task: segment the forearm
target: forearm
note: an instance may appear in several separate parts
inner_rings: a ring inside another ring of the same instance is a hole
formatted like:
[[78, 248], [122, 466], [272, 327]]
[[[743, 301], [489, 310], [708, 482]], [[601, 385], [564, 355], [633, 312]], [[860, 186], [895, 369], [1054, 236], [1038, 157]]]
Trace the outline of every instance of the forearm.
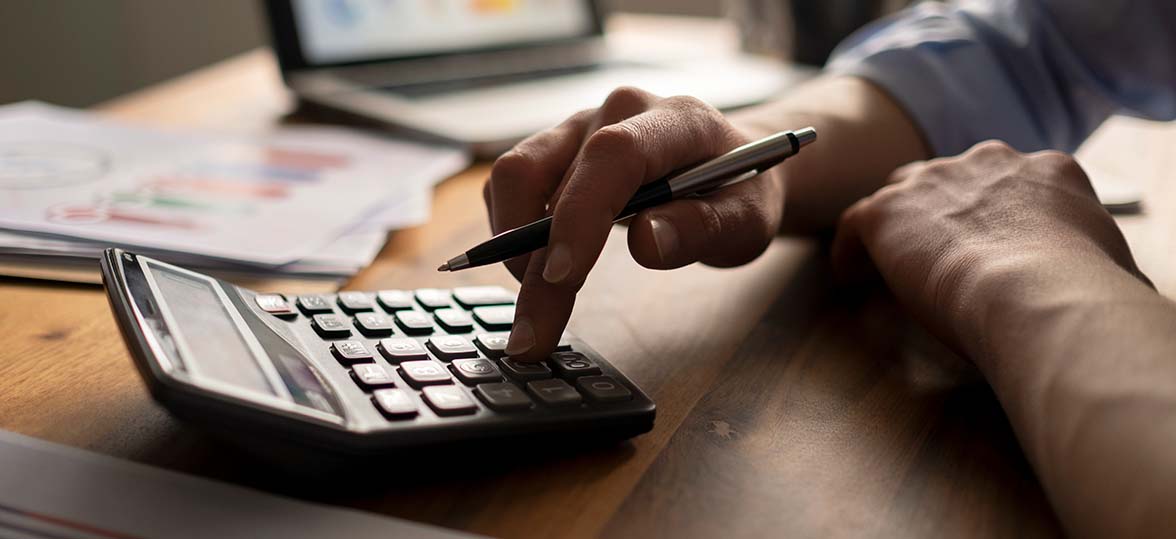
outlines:
[[975, 290], [973, 297], [989, 297], [993, 300], [974, 302], [970, 326], [981, 330], [964, 337], [964, 345], [993, 386], [1031, 462], [1066, 527], [1073, 534], [1087, 536], [1159, 536], [1176, 529], [1176, 331], [1176, 306], [1105, 257], [1084, 253], [1065, 260], [1006, 262], [1006, 268]]
[[864, 80], [847, 77], [822, 77], [790, 91], [786, 97], [771, 103], [733, 113], [730, 118], [733, 123], [753, 136], [812, 125], [818, 130], [818, 141], [779, 167], [786, 183], [782, 232], [807, 232], [831, 227], [843, 210], [855, 201], [881, 187], [894, 169], [906, 163], [927, 158], [928, 152], [919, 132], [906, 113], [883, 92]]

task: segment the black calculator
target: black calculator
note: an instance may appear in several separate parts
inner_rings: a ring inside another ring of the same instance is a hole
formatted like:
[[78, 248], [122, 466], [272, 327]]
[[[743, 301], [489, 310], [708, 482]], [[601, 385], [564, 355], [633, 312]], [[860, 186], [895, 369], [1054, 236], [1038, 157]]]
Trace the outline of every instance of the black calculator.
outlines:
[[601, 440], [629, 438], [652, 429], [656, 406], [639, 387], [573, 335], [565, 334], [557, 350], [544, 363], [515, 362], [504, 353], [513, 317], [515, 294], [501, 287], [482, 286], [447, 289], [388, 290], [300, 296], [259, 293], [199, 273], [118, 249], [107, 249], [101, 262], [103, 277], [113, 311], [139, 371], [154, 398], [177, 416], [229, 436], [344, 454], [380, 454], [416, 448], [524, 440]]

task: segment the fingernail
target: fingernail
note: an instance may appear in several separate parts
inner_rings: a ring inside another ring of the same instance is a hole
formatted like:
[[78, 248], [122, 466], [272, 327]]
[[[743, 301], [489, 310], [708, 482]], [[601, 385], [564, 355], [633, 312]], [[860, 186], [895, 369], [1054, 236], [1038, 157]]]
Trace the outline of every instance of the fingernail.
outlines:
[[672, 223], [665, 219], [655, 216], [650, 219], [651, 230], [657, 252], [661, 261], [665, 262], [668, 256], [678, 249], [678, 235], [676, 229]]
[[572, 263], [569, 249], [563, 244], [557, 244], [548, 249], [546, 264], [542, 275], [545, 281], [552, 284], [557, 284], [567, 277], [572, 268]]
[[535, 338], [533, 328], [528, 319], [518, 319], [513, 323], [505, 353], [509, 356], [521, 355], [529, 351], [535, 345]]

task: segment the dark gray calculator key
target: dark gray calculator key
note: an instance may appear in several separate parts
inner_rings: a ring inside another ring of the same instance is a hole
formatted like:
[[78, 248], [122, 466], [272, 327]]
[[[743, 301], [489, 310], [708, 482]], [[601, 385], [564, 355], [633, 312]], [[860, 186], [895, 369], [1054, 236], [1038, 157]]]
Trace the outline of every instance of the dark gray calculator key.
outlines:
[[561, 379], [549, 379], [532, 381], [527, 383], [527, 389], [534, 397], [542, 403], [549, 406], [572, 406], [577, 405], [582, 401], [582, 397], [576, 390]]
[[444, 365], [432, 360], [423, 360], [421, 361], [411, 361], [400, 363], [400, 369], [401, 373], [407, 383], [412, 386], [418, 389], [428, 385], [451, 384], [452, 379]]
[[421, 335], [430, 334], [434, 332], [434, 327], [431, 316], [427, 313], [419, 311], [401, 310], [394, 313], [394, 318], [397, 324], [406, 334]]
[[518, 380], [535, 380], [551, 378], [552, 374], [550, 369], [545, 363], [539, 362], [519, 362], [509, 358], [503, 358], [500, 361], [506, 374]]
[[339, 292], [337, 295], [337, 302], [344, 311], [351, 314], [362, 312], [370, 311], [374, 308], [372, 300], [367, 294], [362, 292], [349, 291], [347, 292]]
[[452, 362], [452, 369], [457, 376], [462, 382], [472, 385], [485, 382], [496, 382], [501, 381], [502, 376], [496, 365], [490, 360], [482, 358], [475, 359], [459, 359]]
[[490, 408], [496, 411], [510, 411], [525, 410], [531, 407], [532, 402], [523, 389], [511, 383], [488, 383], [478, 385], [475, 389], [475, 394]]
[[589, 375], [597, 375], [601, 374], [601, 370], [596, 362], [577, 352], [556, 352], [550, 356], [552, 367], [561, 377], [568, 378], [572, 378]]
[[313, 316], [311, 324], [322, 338], [329, 339], [348, 337], [351, 333], [347, 319], [339, 315], [333, 314], [317, 314]]
[[392, 376], [384, 366], [374, 363], [361, 363], [353, 366], [352, 371], [352, 375], [356, 382], [364, 389], [372, 389], [395, 386], [395, 382]]
[[505, 306], [499, 306], [477, 307], [472, 310], [474, 318], [477, 322], [488, 330], [493, 331], [503, 331], [508, 330], [512, 327], [515, 312], [515, 308], [512, 304]]
[[454, 386], [433, 386], [424, 388], [423, 392], [424, 400], [438, 415], [445, 416], [471, 414], [477, 412], [477, 406], [462, 388]]
[[496, 286], [475, 286], [471, 287], [461, 287], [453, 289], [452, 296], [460, 305], [467, 309], [483, 306], [513, 304], [516, 300], [516, 294], [502, 287]]
[[376, 347], [383, 357], [392, 363], [399, 363], [404, 361], [421, 360], [429, 358], [423, 345], [414, 339], [408, 338], [385, 338], [380, 341]]
[[352, 340], [333, 342], [331, 348], [332, 353], [342, 364], [349, 365], [364, 362], [369, 362], [374, 358], [365, 344], [361, 342]]
[[497, 359], [505, 356], [505, 349], [508, 343], [509, 333], [483, 333], [477, 335], [475, 339], [476, 346], [488, 357], [493, 359]]
[[296, 303], [301, 310], [308, 315], [323, 313], [333, 313], [334, 311], [330, 303], [323, 296], [317, 295], [306, 295], [298, 297]]
[[381, 337], [391, 335], [393, 332], [394, 323], [391, 317], [382, 313], [372, 312], [363, 312], [355, 314], [355, 327], [363, 334], [370, 337]]
[[556, 347], [556, 351], [562, 352], [565, 351], [572, 351], [573, 347], [572, 347], [569, 335], [566, 332], [562, 334], [560, 339]]
[[425, 308], [429, 310], [451, 307], [451, 296], [449, 291], [443, 289], [427, 288], [415, 290], [415, 296], [418, 302]]
[[442, 336], [434, 336], [429, 338], [426, 345], [431, 352], [439, 359], [446, 361], [462, 358], [468, 358], [477, 357], [477, 350], [473, 344], [464, 337], [452, 335], [446, 335]]
[[376, 406], [384, 415], [390, 419], [406, 419], [416, 416], [418, 412], [417, 404], [414, 398], [408, 391], [400, 389], [378, 389], [373, 394], [373, 400]]
[[576, 379], [576, 384], [580, 389], [590, 400], [598, 402], [609, 402], [626, 401], [632, 399], [632, 393], [628, 388], [611, 377], [607, 376], [587, 376]]
[[275, 316], [284, 317], [297, 316], [297, 312], [291, 304], [281, 294], [259, 294], [255, 296], [255, 303], [264, 311]]
[[385, 290], [377, 292], [377, 301], [387, 311], [394, 311], [414, 308], [413, 298], [412, 294], [406, 291], [400, 290]]
[[448, 308], [442, 308], [434, 312], [434, 316], [438, 323], [449, 333], [467, 333], [473, 330], [473, 320], [467, 312], [458, 309]]

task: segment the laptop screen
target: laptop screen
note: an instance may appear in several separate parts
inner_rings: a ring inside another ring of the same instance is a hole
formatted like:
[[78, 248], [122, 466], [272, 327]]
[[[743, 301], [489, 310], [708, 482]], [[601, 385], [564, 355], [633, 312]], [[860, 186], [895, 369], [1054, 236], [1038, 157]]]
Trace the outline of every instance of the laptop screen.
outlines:
[[318, 65], [472, 50], [491, 47], [515, 45], [590, 35], [596, 26], [592, 4], [584, 0], [294, 0], [292, 6], [303, 56], [309, 64]]

